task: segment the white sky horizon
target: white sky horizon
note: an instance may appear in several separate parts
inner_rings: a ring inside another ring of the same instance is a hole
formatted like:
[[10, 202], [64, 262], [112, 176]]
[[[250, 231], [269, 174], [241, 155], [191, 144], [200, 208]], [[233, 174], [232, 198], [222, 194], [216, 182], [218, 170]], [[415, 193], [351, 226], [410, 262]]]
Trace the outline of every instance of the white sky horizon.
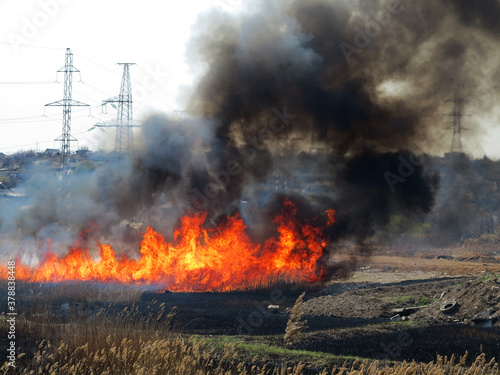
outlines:
[[0, 101], [0, 152], [9, 154], [24, 150], [44, 150], [48, 148], [60, 148], [60, 142], [56, 142], [62, 131], [62, 107], [45, 107], [45, 104], [63, 99], [64, 73], [56, 73], [64, 64], [66, 48], [70, 48], [73, 54], [74, 66], [82, 72], [73, 74], [73, 99], [90, 105], [92, 118], [87, 107], [72, 107], [71, 134], [79, 140], [71, 143], [72, 151], [84, 147], [94, 150], [107, 146], [112, 150], [114, 139], [114, 129], [88, 131], [96, 122], [111, 121], [116, 118], [116, 110], [108, 104], [107, 113], [101, 113], [101, 101], [119, 94], [122, 70], [121, 62], [131, 62], [137, 64], [130, 67], [133, 101], [134, 119], [140, 120], [152, 113], [166, 113], [182, 110], [182, 105], [179, 100], [183, 87], [192, 83], [193, 75], [185, 61], [185, 45], [190, 35], [190, 30], [200, 13], [214, 7], [219, 7], [231, 12], [239, 6], [239, 0], [191, 0], [187, 2], [175, 2], [155, 0], [146, 0], [138, 2], [84, 0], [0, 0]]

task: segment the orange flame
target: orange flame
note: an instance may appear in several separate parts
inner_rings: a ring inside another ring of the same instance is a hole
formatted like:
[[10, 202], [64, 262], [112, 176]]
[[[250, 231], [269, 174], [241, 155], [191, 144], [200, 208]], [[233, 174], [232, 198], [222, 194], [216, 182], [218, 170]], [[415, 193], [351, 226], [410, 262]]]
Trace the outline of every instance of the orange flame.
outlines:
[[[71, 249], [67, 255], [60, 258], [50, 251], [42, 263], [33, 270], [17, 262], [16, 279], [34, 282], [54, 282], [71, 280], [132, 283], [158, 283], [173, 291], [221, 291], [238, 290], [267, 285], [278, 279], [284, 279], [288, 281], [320, 281], [325, 274], [325, 269], [317, 264], [323, 254], [326, 243], [323, 229], [307, 224], [302, 224], [296, 217], [296, 208], [290, 200], [285, 200], [282, 213], [273, 220], [278, 226], [278, 236], [267, 240], [263, 245], [253, 243], [245, 232], [246, 227], [239, 214], [229, 216], [225, 222], [212, 229], [203, 228], [207, 214], [200, 212], [182, 217], [180, 227], [174, 231], [174, 241], [168, 244], [164, 237], [148, 227], [142, 238], [139, 260], [117, 257], [110, 245], [99, 244], [99, 259], [93, 259], [86, 249], [78, 247]], [[7, 279], [8, 271], [6, 267], [0, 267], [0, 278]], [[334, 210], [328, 210], [329, 226], [334, 222]]]

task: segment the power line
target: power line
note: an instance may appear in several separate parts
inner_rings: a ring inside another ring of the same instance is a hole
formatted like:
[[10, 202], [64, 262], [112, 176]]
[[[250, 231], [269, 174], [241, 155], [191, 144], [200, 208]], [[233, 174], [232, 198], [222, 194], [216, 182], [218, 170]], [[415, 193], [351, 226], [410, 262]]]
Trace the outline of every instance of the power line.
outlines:
[[[168, 93], [165, 92], [156, 88], [150, 88], [147, 90], [151, 90], [156, 91], [165, 95], [173, 97], [176, 97], [176, 95]], [[149, 75], [151, 73], [146, 72], [145, 70], [140, 67], [139, 66], [139, 70], [141, 70], [145, 75]]]
[[31, 146], [39, 144], [49, 143], [50, 142], [54, 142], [54, 140], [53, 139], [49, 140], [39, 141], [27, 144], [12, 146], [6, 147], [2, 147], [2, 151], [3, 150], [20, 149]]
[[[38, 119], [36, 118], [50, 117], [44, 114], [40, 114], [42, 115], [37, 115], [24, 117], [8, 118], [4, 119], [0, 119], [0, 123], [5, 122], [5, 123], [12, 122], [35, 122], [37, 121], [32, 119]], [[85, 111], [87, 111], [87, 108], [83, 109], [81, 109], [73, 110], [72, 113], [77, 113]], [[101, 104], [100, 104], [89, 107], [92, 109], [96, 109], [101, 107]], [[89, 116], [77, 116], [73, 118], [80, 118], [87, 117]], [[39, 120], [42, 121], [49, 121], [47, 120]]]
[[22, 120], [28, 120], [43, 117], [43, 115], [39, 115], [35, 116], [21, 117], [16, 118], [0, 119], [0, 122], [8, 122]]
[[93, 99], [86, 95], [76, 90], [72, 90], [75, 92], [81, 96], [82, 96], [93, 102], [99, 103], [98, 102], [98, 101], [94, 99]]
[[[21, 44], [5, 42], [0, 42], [0, 44], [11, 45], [23, 47], [34, 48], [46, 49], [55, 50], [61, 50], [64, 49], [59, 47], [39, 46], [25, 44]], [[105, 66], [75, 51], [74, 54], [78, 55], [105, 70], [119, 75], [120, 73], [109, 68], [114, 65]], [[162, 94], [172, 97], [176, 97], [175, 94], [165, 92], [156, 88], [148, 88], [148, 91], [155, 91]], [[132, 78], [131, 81], [137, 84], [142, 85], [142, 83]], [[97, 75], [105, 73], [104, 72], [100, 73], [87, 75], [87, 77]], [[146, 75], [150, 74], [143, 69], [139, 67], [139, 68]], [[48, 81], [45, 83], [53, 83], [53, 81]], [[93, 72], [99, 71], [99, 69], [95, 69]], [[5, 82], [0, 82], [1, 85]]]
[[[77, 52], [74, 53], [97, 65], [104, 69], [105, 69], [115, 74], [120, 74], [114, 70], [113, 70], [108, 67], [104, 66], [97, 62]], [[176, 95], [168, 93], [165, 92], [156, 88], [148, 88], [148, 91], [155, 91], [162, 94], [173, 97], [176, 97]], [[131, 77], [131, 81], [137, 84], [142, 85], [142, 83], [132, 78]], [[144, 74], [148, 75], [150, 74], [140, 67], [138, 67]], [[162, 99], [157, 97], [157, 98], [161, 100]]]
[[[75, 54], [91, 62], [96, 65], [113, 73], [119, 75], [119, 73], [114, 70], [113, 70], [109, 67], [103, 65], [81, 54], [82, 53], [75, 52]], [[113, 64], [112, 66], [114, 66]]]
[[27, 84], [25, 85], [43, 84], [52, 84], [56, 82], [52, 81], [33, 81], [31, 82], [27, 81], [25, 82], [0, 82], [0, 84], [9, 85], [22, 85]]
[[88, 71], [85, 75], [87, 78], [106, 73], [111, 67], [115, 65], [116, 64], [112, 64], [112, 65], [100, 67], [96, 69]]
[[[26, 144], [13, 146], [3, 147], [2, 146], [2, 150], [7, 150], [21, 148], [27, 147], [29, 146], [33, 146], [38, 144], [42, 144], [54, 142], [54, 139], [47, 139], [49, 140], [38, 141]], [[80, 135], [88, 132], [88, 130], [84, 130], [84, 131], [78, 132], [74, 135]]]
[[97, 88], [92, 85], [91, 85], [86, 82], [81, 82], [84, 84], [97, 91], [107, 96], [111, 96], [110, 95]]
[[[93, 105], [92, 107], [87, 104], [76, 101], [72, 99], [72, 73], [80, 71], [72, 66], [73, 54], [68, 47], [66, 50], [66, 65], [57, 72], [65, 72], [64, 83], [64, 99], [47, 104], [46, 106], [63, 106], [63, 129], [61, 138], [59, 139], [62, 143], [62, 156], [64, 165], [64, 159], [70, 152], [69, 142], [77, 140], [70, 134], [71, 115], [82, 110], [72, 110], [71, 106], [83, 106], [91, 108], [102, 108], [102, 105]], [[125, 86], [129, 90], [130, 100], [118, 101], [118, 118], [116, 124], [123, 124], [118, 128], [117, 137], [115, 146], [124, 151], [128, 147], [122, 147], [119, 138], [119, 134], [122, 129], [123, 142], [132, 143], [131, 127], [139, 126], [132, 121], [132, 110], [133, 104], [131, 98], [131, 93], [130, 81], [136, 82], [143, 87], [144, 83], [131, 79], [128, 75], [128, 82]], [[58, 121], [45, 115], [41, 116], [29, 116], [0, 119], [0, 124], [10, 125]], [[119, 74], [117, 71], [110, 68], [112, 66], [105, 66], [77, 52], [74, 53], [96, 65], [98, 68], [90, 71], [92, 76], [96, 76], [108, 72]], [[0, 85], [38, 85], [60, 83], [56, 81], [6, 81], [0, 82]], [[22, 44], [4, 42], [0, 41], [0, 44], [11, 45], [22, 47], [52, 50], [62, 50], [62, 48], [57, 47]], [[148, 87], [146, 90], [162, 101], [166, 100], [157, 96], [154, 92], [173, 97], [176, 95], [164, 92], [156, 88]], [[96, 91], [109, 97], [110, 95], [96, 87], [86, 82], [82, 82]], [[93, 102], [97, 101], [75, 90], [75, 92]], [[150, 113], [138, 108], [133, 109], [143, 113]], [[145, 75], [152, 75], [143, 69], [139, 68]], [[82, 118], [87, 116], [73, 116], [73, 118]], [[120, 114], [125, 117], [120, 121]], [[11, 148], [22, 147], [23, 146], [15, 146]], [[122, 75], [122, 87], [124, 82]], [[113, 102], [108, 99], [109, 103]], [[130, 116], [126, 115], [130, 112]]]
[[26, 44], [22, 44], [7, 42], [0, 41], [0, 44], [17, 46], [18, 47], [38, 48], [43, 49], [58, 50], [62, 50], [63, 48], [58, 47], [40, 46], [30, 45]]
[[463, 114], [464, 107], [466, 100], [458, 94], [458, 89], [455, 93], [454, 98], [447, 101], [448, 102], [454, 103], [454, 107], [453, 112], [449, 114], [445, 114], [445, 116], [453, 117], [453, 126], [450, 128], [453, 129], [453, 136], [450, 151], [452, 153], [463, 153], [462, 136], [462, 131], [467, 129], [462, 126], [462, 117], [470, 116]]
[[[45, 116], [41, 115], [43, 116], [38, 116], [39, 118], [41, 117], [41, 119], [37, 120], [33, 120], [13, 121], [8, 121], [10, 122], [5, 121], [0, 123], [0, 125], [20, 124], [27, 123], [51, 122], [50, 121], [58, 122], [60, 121], [53, 119], [50, 117], [46, 115]], [[73, 116], [75, 119], [88, 117], [90, 116], [86, 115], [84, 116]], [[47, 118], [48, 119], [43, 119], [43, 118]]]
[[119, 96], [117, 97], [113, 97], [103, 101], [103, 105], [110, 103], [118, 103], [117, 119], [116, 123], [97, 123], [94, 127], [116, 127], [115, 151], [121, 153], [125, 151], [131, 153], [133, 138], [132, 128], [140, 125], [132, 121], [132, 95], [129, 65], [136, 65], [133, 63], [119, 63], [119, 65], [123, 65], [123, 70]]
[[77, 141], [71, 134], [71, 108], [74, 106], [84, 106], [89, 107], [89, 105], [72, 99], [72, 76], [74, 72], [79, 72], [79, 70], [73, 66], [73, 55], [71, 52], [70, 48], [66, 48], [65, 63], [64, 67], [58, 70], [58, 72], [64, 72], [64, 99], [46, 104], [45, 106], [63, 106], [63, 115], [62, 134], [60, 138], [55, 141], [61, 140], [61, 150], [62, 166], [64, 167], [70, 154], [70, 141]]

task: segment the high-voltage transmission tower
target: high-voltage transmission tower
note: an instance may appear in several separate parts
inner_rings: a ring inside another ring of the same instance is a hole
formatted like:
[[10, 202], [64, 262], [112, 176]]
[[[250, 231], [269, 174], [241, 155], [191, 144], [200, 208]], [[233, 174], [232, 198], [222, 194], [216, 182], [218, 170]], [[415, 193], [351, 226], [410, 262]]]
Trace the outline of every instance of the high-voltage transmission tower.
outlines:
[[304, 137], [296, 137], [290, 138], [286, 136], [282, 136], [277, 138], [277, 145], [276, 150], [278, 155], [282, 158], [281, 162], [275, 170], [274, 176], [275, 182], [275, 191], [287, 192], [291, 188], [293, 188], [293, 182], [289, 180], [291, 180], [291, 176], [289, 166], [289, 161], [290, 155], [293, 149], [291, 143], [304, 140]]
[[466, 100], [462, 97], [461, 97], [456, 93], [453, 99], [446, 101], [454, 103], [454, 107], [453, 112], [445, 115], [453, 117], [453, 126], [449, 128], [453, 129], [453, 135], [450, 152], [453, 153], [463, 153], [462, 136], [462, 131], [467, 129], [462, 126], [462, 117], [470, 116], [463, 113]]
[[57, 71], [61, 73], [64, 72], [64, 98], [61, 100], [46, 104], [45, 106], [63, 106], [63, 111], [62, 134], [56, 141], [61, 141], [61, 150], [62, 166], [65, 167], [69, 159], [70, 151], [70, 143], [77, 140], [71, 134], [71, 107], [76, 106], [89, 106], [89, 105], [72, 99], [72, 76], [74, 72], [81, 72], [73, 66], [73, 55], [69, 48], [67, 47], [65, 57], [65, 65]]
[[119, 154], [124, 152], [128, 153], [132, 150], [133, 142], [133, 137], [132, 128], [141, 126], [132, 120], [132, 96], [129, 65], [136, 65], [133, 63], [119, 63], [119, 65], [123, 65], [123, 71], [121, 83], [120, 92], [117, 97], [113, 97], [103, 101], [103, 106], [109, 103], [118, 103], [118, 110], [116, 123], [109, 122], [97, 123], [94, 127], [116, 127], [115, 149]]

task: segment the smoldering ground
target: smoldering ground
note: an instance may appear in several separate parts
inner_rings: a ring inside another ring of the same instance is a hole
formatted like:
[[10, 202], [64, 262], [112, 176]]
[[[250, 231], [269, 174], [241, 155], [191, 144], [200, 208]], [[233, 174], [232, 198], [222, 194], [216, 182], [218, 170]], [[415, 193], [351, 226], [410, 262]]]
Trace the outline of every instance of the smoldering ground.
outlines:
[[[201, 15], [193, 30], [193, 36], [187, 47], [186, 58], [198, 75], [196, 83], [183, 95], [189, 118], [174, 119], [159, 115], [147, 119], [140, 131], [138, 147], [130, 157], [101, 165], [93, 172], [70, 174], [59, 179], [51, 172], [28, 173], [24, 176], [28, 202], [2, 202], [2, 232], [37, 238], [46, 234], [76, 232], [92, 223], [104, 234], [112, 237], [120, 232], [119, 225], [124, 219], [157, 224], [160, 230], [171, 231], [180, 216], [188, 210], [206, 209], [213, 224], [219, 216], [239, 210], [242, 197], [248, 202], [249, 220], [264, 229], [278, 212], [271, 210], [274, 190], [268, 186], [270, 176], [286, 162], [287, 173], [292, 177], [301, 168], [326, 177], [323, 189], [316, 194], [303, 193], [303, 189], [277, 192], [297, 197], [311, 218], [329, 208], [336, 208], [338, 221], [333, 238], [353, 239], [363, 243], [395, 213], [422, 215], [433, 210], [439, 178], [433, 171], [420, 164], [392, 190], [384, 175], [387, 171], [397, 174], [401, 158], [424, 152], [441, 153], [450, 146], [442, 126], [442, 114], [448, 110], [445, 101], [458, 90], [464, 96], [476, 92], [481, 77], [498, 76], [497, 27], [491, 17], [499, 8], [496, 3], [488, 7], [455, 0], [439, 1], [311, 1], [253, 1], [246, 3], [243, 11], [230, 14], [216, 8]], [[478, 110], [488, 113], [495, 104], [497, 97], [488, 94], [478, 104]], [[325, 150], [326, 162], [316, 163], [314, 154], [301, 159], [298, 154], [311, 154], [311, 148]], [[293, 147], [281, 148], [283, 139], [297, 139]], [[475, 132], [473, 128], [468, 135], [473, 139]]]

